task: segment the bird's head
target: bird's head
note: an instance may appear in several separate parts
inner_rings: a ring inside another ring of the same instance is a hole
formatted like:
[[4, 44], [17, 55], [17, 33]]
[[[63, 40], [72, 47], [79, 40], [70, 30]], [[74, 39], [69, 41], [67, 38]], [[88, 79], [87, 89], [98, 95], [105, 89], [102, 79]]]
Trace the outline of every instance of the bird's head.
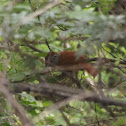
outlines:
[[52, 51], [48, 53], [47, 54], [45, 58], [45, 64], [47, 67], [50, 66], [54, 66], [58, 65], [60, 58], [60, 54], [56, 52], [52, 52]]

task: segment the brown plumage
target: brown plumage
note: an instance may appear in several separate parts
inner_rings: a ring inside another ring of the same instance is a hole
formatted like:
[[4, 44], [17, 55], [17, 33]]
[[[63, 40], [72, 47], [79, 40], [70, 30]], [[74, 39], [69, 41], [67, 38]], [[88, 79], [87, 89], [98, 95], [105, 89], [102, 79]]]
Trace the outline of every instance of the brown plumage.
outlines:
[[81, 65], [83, 69], [87, 70], [87, 72], [91, 74], [91, 75], [95, 77], [98, 73], [98, 70], [91, 64], [87, 62], [87, 58], [86, 55], [84, 55], [77, 59], [76, 55], [75, 53], [77, 52], [71, 51], [63, 51], [58, 53], [54, 52], [50, 52], [46, 55], [45, 60], [46, 65], [53, 66], [68, 66], [77, 65]]

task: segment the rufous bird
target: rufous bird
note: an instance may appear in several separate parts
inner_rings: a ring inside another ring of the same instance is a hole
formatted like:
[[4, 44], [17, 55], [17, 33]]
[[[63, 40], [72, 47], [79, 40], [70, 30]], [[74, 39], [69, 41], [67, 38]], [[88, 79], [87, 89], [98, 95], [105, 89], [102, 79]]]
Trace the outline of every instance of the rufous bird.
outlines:
[[71, 51], [63, 51], [58, 53], [56, 52], [52, 52], [52, 51], [48, 53], [45, 58], [45, 64], [48, 66], [68, 66], [77, 65], [81, 65], [82, 67], [82, 69], [84, 69], [94, 77], [98, 74], [98, 69], [95, 68], [92, 64], [87, 61], [88, 57], [87, 59], [86, 55], [82, 55], [81, 57], [77, 58], [76, 53], [77, 52]]

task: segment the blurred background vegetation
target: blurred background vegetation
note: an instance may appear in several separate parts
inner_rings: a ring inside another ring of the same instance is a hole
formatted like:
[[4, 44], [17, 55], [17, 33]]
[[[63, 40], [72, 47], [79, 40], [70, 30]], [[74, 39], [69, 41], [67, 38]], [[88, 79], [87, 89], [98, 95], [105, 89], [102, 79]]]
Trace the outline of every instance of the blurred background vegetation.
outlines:
[[[81, 56], [85, 54], [89, 57], [91, 62], [99, 68], [99, 74], [94, 80], [90, 75], [86, 75], [81, 71], [78, 72], [77, 77], [72, 77], [75, 79], [82, 85], [83, 89], [93, 91], [92, 87], [86, 79], [89, 78], [94, 81], [96, 85], [93, 85], [99, 90], [101, 90], [104, 96], [119, 100], [125, 101], [126, 79], [126, 6], [126, 0], [62, 0], [58, 2], [54, 0], [0, 0], [0, 69], [2, 73], [7, 79], [9, 83], [9, 88], [14, 92], [14, 96], [25, 109], [30, 119], [37, 118], [38, 115], [48, 107], [58, 101], [63, 99], [56, 96], [52, 97], [48, 96], [44, 96], [40, 93], [29, 91], [18, 91], [15, 87], [15, 85], [23, 84], [25, 85], [30, 84], [31, 86], [40, 84], [43, 81], [50, 84], [56, 84], [68, 86], [78, 88], [76, 85], [76, 81], [72, 82], [71, 78], [65, 77], [62, 75], [60, 71], [54, 71], [42, 73], [45, 68], [44, 58], [49, 51], [46, 41], [52, 50], [56, 52], [67, 50], [76, 51], [77, 56]], [[39, 126], [45, 125], [64, 126], [124, 126], [126, 123], [125, 119], [126, 115], [125, 113], [126, 107], [110, 106], [105, 106], [98, 103], [83, 101], [72, 101], [67, 106], [63, 106], [62, 108], [51, 113], [42, 120], [39, 118], [37, 122], [33, 121], [34, 125]], [[22, 123], [15, 113], [3, 94], [0, 92], [0, 126], [22, 126]], [[40, 15], [35, 13], [40, 10]], [[51, 8], [50, 5], [54, 5]]]

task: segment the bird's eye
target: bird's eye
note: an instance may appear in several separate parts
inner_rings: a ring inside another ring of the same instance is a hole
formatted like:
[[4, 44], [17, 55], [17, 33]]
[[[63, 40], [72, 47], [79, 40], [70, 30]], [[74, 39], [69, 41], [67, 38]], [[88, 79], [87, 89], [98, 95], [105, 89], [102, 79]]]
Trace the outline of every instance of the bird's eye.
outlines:
[[51, 62], [54, 63], [55, 63], [55, 62], [57, 58], [57, 56], [55, 54], [53, 57], [52, 55]]
[[50, 61], [53, 65], [57, 65], [59, 63], [60, 55], [58, 54], [56, 54], [52, 56], [50, 60]]

